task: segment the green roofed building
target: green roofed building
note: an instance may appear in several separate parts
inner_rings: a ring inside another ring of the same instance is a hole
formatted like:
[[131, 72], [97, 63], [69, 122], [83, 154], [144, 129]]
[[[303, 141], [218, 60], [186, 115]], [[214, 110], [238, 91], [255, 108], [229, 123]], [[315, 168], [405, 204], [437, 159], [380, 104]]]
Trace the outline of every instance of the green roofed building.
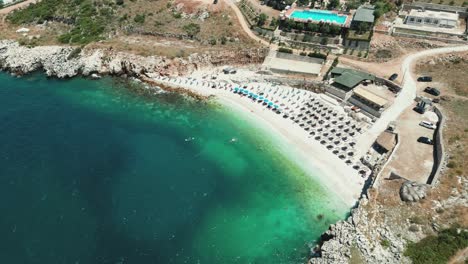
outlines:
[[338, 67], [334, 67], [330, 73], [332, 78], [334, 78], [334, 81], [332, 85], [336, 87], [345, 91], [350, 91], [364, 81], [368, 81], [375, 82], [375, 76], [371, 74], [351, 69], [344, 68]]

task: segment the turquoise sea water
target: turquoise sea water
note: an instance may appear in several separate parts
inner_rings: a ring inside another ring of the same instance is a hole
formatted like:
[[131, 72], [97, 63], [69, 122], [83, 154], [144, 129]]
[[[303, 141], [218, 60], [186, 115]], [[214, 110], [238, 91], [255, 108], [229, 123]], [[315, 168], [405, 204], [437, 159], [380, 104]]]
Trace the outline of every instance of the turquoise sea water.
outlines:
[[319, 22], [321, 21], [337, 23], [342, 25], [346, 22], [347, 16], [345, 15], [339, 15], [329, 11], [323, 10], [317, 10], [313, 9], [311, 10], [296, 10], [291, 13], [291, 18], [305, 20], [310, 20], [308, 19]]
[[[66, 81], [47, 78], [39, 74], [16, 79], [0, 72], [0, 220], [0, 259], [2, 263], [284, 263], [303, 263], [309, 254], [308, 248], [330, 224], [345, 216], [346, 208], [278, 149], [275, 140], [240, 114], [224, 107], [194, 101], [175, 94], [150, 95], [137, 87], [131, 88], [110, 78], [94, 81], [78, 78]], [[235, 143], [230, 143], [230, 138], [238, 138]]]

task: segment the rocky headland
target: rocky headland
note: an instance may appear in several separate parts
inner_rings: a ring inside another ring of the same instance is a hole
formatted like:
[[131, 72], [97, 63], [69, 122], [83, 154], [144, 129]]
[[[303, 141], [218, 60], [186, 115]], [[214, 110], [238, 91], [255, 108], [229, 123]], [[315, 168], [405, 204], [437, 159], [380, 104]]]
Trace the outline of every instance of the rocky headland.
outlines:
[[233, 65], [238, 65], [256, 63], [261, 63], [267, 54], [267, 50], [263, 49], [250, 49], [239, 51], [228, 51], [217, 53], [198, 53], [190, 55], [185, 58], [175, 58], [171, 59], [158, 56], [153, 56], [145, 57], [127, 53], [120, 52], [116, 52], [111, 49], [99, 49], [89, 50], [76, 47], [54, 46], [46, 46], [30, 47], [22, 46], [17, 42], [3, 39], [0, 43], [0, 69], [10, 72], [17, 75], [24, 75], [39, 70], [43, 70], [46, 75], [61, 78], [68, 78], [78, 75], [89, 76], [93, 74], [106, 75], [123, 75], [137, 77], [144, 77], [148, 74], [154, 74], [178, 76], [187, 74], [193, 71], [204, 67], [217, 66], [228, 64]]

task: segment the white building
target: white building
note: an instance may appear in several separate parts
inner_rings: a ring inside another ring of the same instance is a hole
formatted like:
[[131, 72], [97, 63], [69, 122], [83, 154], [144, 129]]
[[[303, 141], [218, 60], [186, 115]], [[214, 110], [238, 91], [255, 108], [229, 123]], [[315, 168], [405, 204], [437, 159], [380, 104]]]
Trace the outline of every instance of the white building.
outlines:
[[405, 24], [410, 25], [418, 25], [434, 27], [452, 28], [456, 28], [458, 25], [459, 15], [455, 13], [437, 11], [433, 11], [417, 9], [412, 9], [405, 19]]

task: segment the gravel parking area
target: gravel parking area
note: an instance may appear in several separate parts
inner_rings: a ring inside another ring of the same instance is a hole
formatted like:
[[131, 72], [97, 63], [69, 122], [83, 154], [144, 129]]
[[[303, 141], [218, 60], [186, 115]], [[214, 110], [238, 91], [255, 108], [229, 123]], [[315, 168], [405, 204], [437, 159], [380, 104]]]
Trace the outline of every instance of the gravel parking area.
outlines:
[[400, 142], [399, 146], [396, 150], [392, 159], [389, 163], [382, 175], [387, 178], [392, 171], [407, 179], [421, 183], [426, 183], [432, 169], [434, 161], [433, 158], [433, 146], [418, 142], [417, 139], [422, 136], [432, 139], [435, 131], [418, 125], [422, 121], [429, 121], [435, 124], [438, 120], [437, 116], [434, 112], [428, 111], [422, 115], [409, 108], [403, 112], [396, 124]]

